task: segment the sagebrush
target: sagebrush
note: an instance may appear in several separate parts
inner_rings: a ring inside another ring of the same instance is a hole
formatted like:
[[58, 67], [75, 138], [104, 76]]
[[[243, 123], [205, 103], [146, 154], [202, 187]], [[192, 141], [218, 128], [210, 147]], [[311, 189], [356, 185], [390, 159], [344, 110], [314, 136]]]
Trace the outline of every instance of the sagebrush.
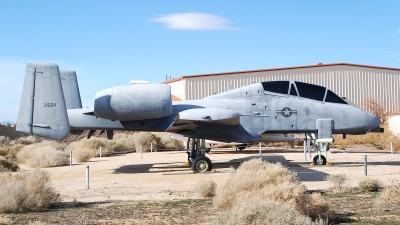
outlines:
[[119, 152], [123, 150], [124, 148], [122, 145], [117, 143], [113, 140], [109, 140], [105, 138], [102, 138], [92, 137], [89, 139], [83, 139], [79, 141], [69, 145], [66, 149], [67, 151], [72, 150], [73, 154], [73, 157], [79, 162], [85, 162], [89, 160], [90, 158], [95, 157], [99, 157], [100, 155], [100, 146], [102, 149], [102, 157], [105, 157], [111, 155], [114, 151]]
[[344, 174], [331, 174], [326, 177], [326, 180], [332, 184], [331, 191], [335, 192], [333, 193], [338, 193], [347, 191], [348, 189], [345, 185], [347, 181], [347, 176]]
[[215, 192], [217, 187], [217, 185], [214, 181], [210, 180], [198, 180], [200, 181], [196, 182], [195, 187], [196, 192], [202, 197], [211, 197], [215, 196]]
[[217, 215], [215, 219], [213, 220], [213, 224], [217, 225], [221, 224], [232, 225], [243, 225], [241, 224], [252, 225], [265, 224], [284, 225], [288, 224], [295, 225], [322, 225], [327, 223], [322, 220], [318, 220], [314, 222], [308, 217], [300, 213], [292, 204], [275, 201], [269, 199], [262, 201], [254, 197], [253, 197], [241, 202], [239, 202], [237, 206], [228, 211], [225, 211]]
[[3, 156], [9, 159], [11, 159], [15, 158], [20, 149], [26, 145], [37, 143], [37, 138], [33, 136], [21, 137], [15, 140], [12, 140], [7, 137], [3, 136], [0, 136], [0, 156]]
[[17, 173], [10, 173], [0, 174], [0, 212], [5, 213], [10, 213], [41, 210], [49, 207], [53, 203], [60, 201], [60, 195], [51, 185], [48, 172], [38, 169], [37, 170]]
[[19, 170], [19, 168], [18, 164], [14, 161], [6, 158], [2, 156], [0, 156], [0, 172], [15, 172]]
[[330, 212], [326, 203], [320, 195], [316, 194], [312, 196], [306, 194], [306, 189], [300, 182], [296, 174], [292, 172], [279, 163], [273, 163], [265, 162], [260, 159], [252, 159], [252, 160], [244, 162], [239, 167], [224, 184], [217, 187], [216, 195], [213, 201], [214, 207], [220, 210], [225, 211], [235, 210], [240, 203], [245, 202], [249, 199], [257, 199], [260, 203], [266, 201], [273, 201], [290, 204], [299, 212], [314, 219], [320, 218], [326, 218]]
[[400, 202], [400, 181], [398, 180], [392, 180], [391, 183], [386, 186], [382, 191], [379, 197], [384, 200], [387, 201], [392, 202], [396, 202], [396, 203]]
[[24, 146], [16, 155], [17, 160], [21, 163], [25, 163], [29, 166], [35, 168], [41, 168], [52, 167], [63, 166], [69, 164], [69, 156], [66, 152], [62, 150], [58, 150], [57, 148], [59, 144], [55, 142], [45, 141], [41, 141], [43, 142], [28, 145]]
[[382, 182], [377, 179], [373, 179], [367, 178], [360, 181], [359, 181], [358, 185], [358, 189], [359, 191], [368, 192], [378, 192], [379, 190], [383, 188], [383, 186]]

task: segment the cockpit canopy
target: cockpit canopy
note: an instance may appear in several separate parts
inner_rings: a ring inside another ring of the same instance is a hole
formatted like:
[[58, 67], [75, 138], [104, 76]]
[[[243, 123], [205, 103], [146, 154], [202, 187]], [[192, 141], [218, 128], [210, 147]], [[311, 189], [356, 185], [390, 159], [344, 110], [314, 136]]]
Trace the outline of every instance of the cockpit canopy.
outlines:
[[265, 91], [275, 93], [287, 95], [298, 96], [304, 98], [325, 102], [344, 104], [349, 104], [333, 92], [325, 87], [312, 84], [295, 81], [294, 82], [290, 81], [271, 81], [269, 82], [262, 82], [263, 87]]

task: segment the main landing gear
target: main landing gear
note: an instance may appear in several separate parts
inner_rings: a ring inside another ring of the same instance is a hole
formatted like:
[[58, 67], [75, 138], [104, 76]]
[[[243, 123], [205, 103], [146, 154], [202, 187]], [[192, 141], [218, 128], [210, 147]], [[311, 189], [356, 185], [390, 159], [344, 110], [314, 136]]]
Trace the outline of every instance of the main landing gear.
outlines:
[[[310, 152], [310, 157], [311, 159], [310, 147], [309, 142], [311, 141], [316, 148], [317, 155], [313, 158], [313, 163], [316, 165], [326, 165], [327, 161], [327, 152], [329, 151], [330, 147], [328, 143], [321, 143], [316, 141], [312, 134], [306, 134], [305, 143], [306, 144], [304, 149], [305, 159], [306, 157], [306, 149], [307, 147], [309, 154]], [[320, 153], [325, 152], [325, 156]]]
[[204, 172], [211, 171], [212, 169], [212, 164], [211, 160], [207, 157], [206, 158], [205, 153], [210, 153], [208, 152], [212, 149], [210, 148], [206, 148], [205, 145], [205, 139], [192, 138], [187, 142], [191, 141], [191, 152], [187, 151], [188, 157], [188, 161], [192, 168], [193, 172]]

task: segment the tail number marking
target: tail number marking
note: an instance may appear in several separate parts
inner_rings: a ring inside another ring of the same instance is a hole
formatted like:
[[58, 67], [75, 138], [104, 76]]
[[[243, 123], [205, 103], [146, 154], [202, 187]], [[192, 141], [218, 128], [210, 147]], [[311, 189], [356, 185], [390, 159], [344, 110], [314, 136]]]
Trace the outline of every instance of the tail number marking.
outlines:
[[56, 107], [56, 103], [43, 103], [43, 107]]

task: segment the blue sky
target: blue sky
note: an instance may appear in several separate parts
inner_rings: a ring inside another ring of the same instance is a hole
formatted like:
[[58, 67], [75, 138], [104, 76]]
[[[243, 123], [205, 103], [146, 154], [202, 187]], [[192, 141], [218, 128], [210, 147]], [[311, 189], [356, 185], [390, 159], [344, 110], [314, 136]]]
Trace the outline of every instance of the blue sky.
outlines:
[[61, 69], [72, 69], [77, 72], [84, 108], [93, 106], [94, 96], [96, 92], [112, 86], [126, 85], [132, 80], [146, 80], [152, 83], [164, 82], [166, 74], [174, 78], [187, 75], [308, 65], [320, 63], [330, 63], [343, 62], [388, 67], [400, 68], [400, 1], [344, 1], [340, 0], [324, 1], [222, 1], [216, 0], [188, 1], [101, 1], [46, 1], [0, 0], [0, 121], [10, 120], [16, 122], [26, 65], [27, 62], [53, 62], [58, 64]]

